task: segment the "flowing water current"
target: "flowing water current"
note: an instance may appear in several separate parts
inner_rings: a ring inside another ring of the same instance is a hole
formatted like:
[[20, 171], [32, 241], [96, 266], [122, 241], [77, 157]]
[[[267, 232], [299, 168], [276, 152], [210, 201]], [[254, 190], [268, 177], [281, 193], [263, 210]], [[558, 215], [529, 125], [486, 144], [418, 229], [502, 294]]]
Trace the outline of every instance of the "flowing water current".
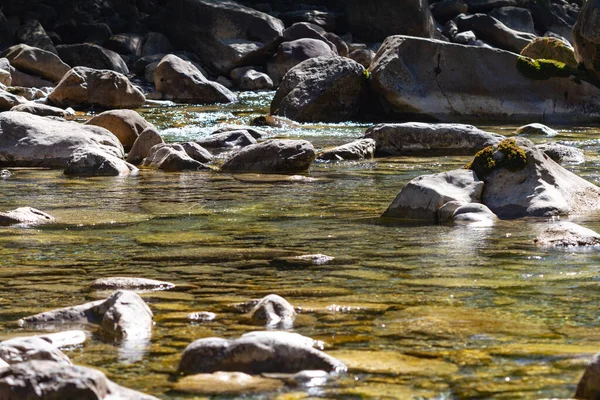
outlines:
[[[417, 176], [462, 167], [470, 157], [394, 157], [362, 162], [315, 163], [307, 174], [291, 176], [208, 172], [170, 173], [142, 170], [138, 177], [81, 179], [65, 177], [60, 170], [12, 169], [13, 176], [0, 181], [0, 211], [31, 205], [56, 217], [57, 223], [39, 227], [0, 227], [0, 339], [37, 333], [20, 327], [14, 322], [27, 315], [107, 297], [107, 293], [93, 291], [89, 285], [98, 277], [131, 276], [165, 280], [180, 285], [174, 290], [141, 294], [154, 313], [156, 323], [150, 343], [134, 345], [103, 340], [94, 326], [85, 327], [91, 336], [84, 345], [65, 350], [74, 363], [101, 369], [115, 382], [165, 399], [243, 398], [254, 399], [430, 399], [529, 399], [570, 397], [591, 355], [600, 350], [600, 249], [555, 249], [536, 246], [532, 240], [551, 220], [502, 221], [491, 227], [401, 225], [378, 218], [405, 183]], [[350, 371], [321, 385], [291, 387], [269, 392], [223, 397], [173, 392], [174, 375], [182, 350], [194, 340], [206, 337], [236, 338], [244, 333], [265, 328], [254, 324], [234, 305], [272, 293], [281, 295], [302, 310], [291, 331], [325, 342], [325, 351], [347, 363]], [[167, 141], [187, 141], [202, 137], [221, 124], [245, 124], [253, 117], [267, 113], [271, 94], [245, 94], [236, 105], [205, 107], [161, 107], [140, 109], [146, 119], [156, 124]], [[531, 137], [535, 142], [556, 141], [584, 149], [588, 161], [584, 164], [567, 166], [571, 171], [600, 184], [599, 129], [591, 127], [559, 127], [559, 135], [552, 138]], [[361, 136], [368, 125], [351, 123], [266, 129], [272, 137], [308, 139], [319, 149], [348, 142]], [[335, 258], [329, 264], [305, 265], [288, 261], [295, 255], [324, 254]], [[189, 322], [186, 315], [196, 311], [213, 311], [218, 317], [211, 322]], [[600, 215], [574, 220], [591, 229], [600, 231]], [[515, 127], [481, 127], [510, 136]]]

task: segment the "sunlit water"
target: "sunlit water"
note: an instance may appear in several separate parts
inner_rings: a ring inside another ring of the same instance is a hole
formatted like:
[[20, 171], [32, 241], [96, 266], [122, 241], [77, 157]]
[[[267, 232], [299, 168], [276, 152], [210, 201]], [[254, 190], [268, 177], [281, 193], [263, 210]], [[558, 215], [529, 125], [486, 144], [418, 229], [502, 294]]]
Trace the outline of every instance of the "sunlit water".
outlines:
[[[327, 352], [348, 362], [350, 372], [316, 388], [290, 387], [281, 391], [243, 397], [261, 399], [329, 398], [333, 399], [452, 398], [530, 399], [571, 396], [590, 356], [600, 350], [600, 323], [597, 310], [600, 299], [600, 257], [598, 249], [572, 250], [541, 248], [532, 243], [537, 233], [551, 222], [544, 220], [503, 221], [490, 228], [427, 225], [407, 226], [382, 221], [379, 217], [403, 185], [415, 176], [462, 167], [469, 157], [398, 158], [355, 163], [314, 164], [307, 174], [296, 176], [211, 173], [167, 173], [144, 170], [136, 178], [67, 178], [58, 170], [15, 169], [11, 178], [1, 181], [0, 211], [30, 205], [54, 215], [58, 223], [44, 226], [0, 228], [0, 338], [34, 333], [16, 326], [18, 318], [54, 308], [78, 304], [107, 296], [89, 289], [92, 281], [105, 276], [136, 276], [170, 281], [182, 286], [175, 290], [141, 294], [154, 312], [156, 324], [150, 344], [106, 343], [92, 325], [87, 344], [65, 351], [75, 363], [97, 367], [118, 383], [166, 399], [209, 398], [172, 392], [179, 356], [187, 344], [199, 338], [215, 336], [233, 338], [262, 327], [254, 325], [233, 305], [276, 292], [303, 310], [292, 330], [325, 342]], [[195, 140], [222, 124], [243, 123], [268, 111], [269, 94], [247, 94], [238, 105], [212, 107], [160, 107], [141, 110], [146, 118], [158, 125], [167, 141]], [[359, 137], [369, 125], [352, 123], [335, 125], [304, 125], [294, 128], [267, 129], [272, 137], [306, 138], [320, 148], [341, 144]], [[598, 184], [598, 129], [558, 127], [562, 132], [555, 138], [530, 138], [537, 142], [554, 140], [584, 149], [589, 162], [568, 168]], [[335, 257], [328, 265], [303, 266], [280, 262], [284, 257], [319, 253]], [[185, 316], [193, 311], [212, 311], [218, 315], [214, 322], [190, 323]], [[600, 231], [600, 218], [589, 216], [575, 221]], [[497, 132], [511, 135], [514, 127], [487, 127]]]

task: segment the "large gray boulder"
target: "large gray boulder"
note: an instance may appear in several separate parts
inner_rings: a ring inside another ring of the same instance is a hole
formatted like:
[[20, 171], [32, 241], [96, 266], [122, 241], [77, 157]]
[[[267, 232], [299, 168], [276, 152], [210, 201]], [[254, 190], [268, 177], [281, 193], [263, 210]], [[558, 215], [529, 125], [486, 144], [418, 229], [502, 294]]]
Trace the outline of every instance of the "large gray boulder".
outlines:
[[128, 163], [122, 159], [96, 150], [84, 149], [75, 151], [67, 163], [64, 173], [65, 175], [82, 177], [87, 176], [114, 176], [137, 175], [139, 170], [133, 165]]
[[0, 342], [0, 359], [10, 365], [33, 360], [44, 360], [66, 365], [71, 365], [72, 363], [68, 357], [56, 346], [40, 337], [31, 336], [33, 337], [14, 338]]
[[220, 371], [237, 371], [251, 374], [270, 373], [293, 373], [305, 370], [320, 370], [342, 372], [346, 370], [346, 366], [340, 361], [313, 347], [314, 341], [298, 334], [280, 331], [267, 331], [265, 332], [253, 332], [244, 335], [238, 339], [230, 340], [219, 338], [207, 338], [198, 340], [187, 346], [183, 353], [179, 366], [179, 372], [186, 374], [209, 373]]
[[268, 73], [275, 85], [279, 85], [287, 72], [295, 66], [308, 59], [319, 57], [333, 57], [337, 56], [337, 52], [333, 50], [327, 43], [317, 39], [307, 38], [302, 38], [296, 40], [284, 42], [279, 46], [277, 52], [271, 61], [267, 65], [267, 69]]
[[124, 155], [123, 147], [117, 138], [108, 130], [99, 127], [82, 125], [78, 123], [62, 121], [21, 112], [9, 111], [0, 114], [0, 167], [40, 167], [65, 168], [72, 155], [75, 151], [84, 149], [95, 150], [122, 159]]
[[272, 139], [264, 142], [248, 146], [233, 154], [233, 156], [226, 161], [221, 168], [222, 171], [239, 172], [294, 173], [307, 171], [310, 165], [316, 157], [315, 150], [311, 143], [303, 140], [286, 140]]
[[586, 71], [593, 76], [596, 80], [600, 79], [600, 0], [587, 0], [583, 6], [578, 16], [576, 24], [573, 27], [573, 36], [576, 60], [585, 67]]
[[376, 4], [362, 0], [345, 0], [344, 5], [348, 28], [353, 35], [364, 41], [371, 42], [382, 42], [386, 37], [399, 34], [422, 37], [433, 37], [435, 30], [435, 24], [429, 8], [428, 0], [405, 0], [401, 1], [391, 0], [380, 0]]
[[120, 108], [138, 108], [145, 104], [145, 97], [141, 90], [134, 86], [125, 75], [109, 70], [98, 70], [85, 67], [75, 67], [68, 72], [49, 95], [47, 100], [58, 106], [70, 106], [74, 108], [93, 106], [109, 109]]
[[37, 224], [53, 222], [55, 219], [50, 215], [42, 211], [29, 207], [19, 207], [19, 208], [5, 212], [0, 212], [0, 226], [4, 226], [18, 224], [27, 224], [25, 225]]
[[158, 400], [157, 398], [119, 386], [106, 378], [105, 373], [86, 367], [71, 365], [66, 365], [50, 361], [29, 361], [23, 363], [15, 364], [0, 370], [0, 398], [4, 400], [45, 400], [54, 399], [109, 400], [113, 399], [128, 400]]
[[133, 110], [124, 109], [126, 110], [111, 110], [103, 112], [95, 116], [86, 122], [86, 125], [92, 125], [104, 128], [112, 132], [117, 137], [124, 147], [125, 151], [129, 151], [138, 137], [144, 130], [154, 126], [145, 120], [140, 114]]
[[442, 155], [458, 155], [473, 154], [486, 147], [500, 142], [504, 137], [500, 135], [483, 131], [471, 125], [439, 123], [426, 123], [411, 122], [396, 124], [379, 124], [368, 128], [363, 137], [375, 140], [376, 144], [376, 154], [381, 155], [389, 155], [393, 156], [413, 154]]
[[368, 90], [364, 67], [350, 59], [336, 56], [315, 58], [305, 61], [291, 69], [285, 76], [275, 95], [271, 104], [271, 113], [302, 122], [312, 121], [335, 122], [351, 120], [360, 117], [361, 108]]
[[142, 162], [142, 167], [158, 169], [168, 172], [191, 171], [195, 171], [210, 170], [210, 167], [194, 159], [188, 155], [184, 147], [178, 144], [167, 144], [164, 143], [156, 145], [149, 150], [148, 155]]
[[62, 108], [54, 107], [49, 105], [31, 102], [20, 104], [15, 106], [10, 109], [10, 111], [14, 111], [23, 112], [45, 117], [48, 116], [60, 117], [64, 118], [72, 114], [68, 111]]
[[361, 139], [339, 146], [329, 149], [327, 149], [318, 155], [317, 159], [324, 161], [345, 161], [369, 159], [373, 158], [376, 150], [376, 141], [370, 138]]
[[241, 5], [233, 1], [189, 0], [174, 0], [169, 3], [168, 12], [165, 19], [169, 36], [175, 46], [179, 48], [185, 48], [197, 54], [203, 63], [219, 73], [226, 75], [239, 62], [246, 56], [279, 37], [284, 29], [283, 23], [279, 20], [266, 14]]
[[40, 77], [54, 83], [58, 83], [70, 69], [69, 65], [65, 64], [57, 55], [51, 52], [24, 44], [20, 44], [11, 47], [0, 53], [0, 57], [6, 57], [12, 66], [20, 71]]
[[472, 15], [459, 15], [455, 21], [460, 32], [471, 31], [475, 33], [478, 39], [482, 39], [493, 46], [501, 49], [517, 53], [520, 53], [537, 35], [525, 32], [521, 32], [511, 29], [495, 18], [486, 14], [476, 14]]
[[72, 67], [81, 66], [96, 69], [105, 69], [124, 74], [129, 74], [129, 69], [121, 56], [117, 53], [113, 51], [91, 43], [79, 43], [77, 44], [68, 44], [56, 46], [58, 53], [61, 59]]
[[226, 88], [218, 83], [207, 80], [199, 69], [195, 67], [192, 63], [184, 60], [174, 55], [167, 55], [159, 63], [154, 72], [154, 81], [157, 91], [161, 93], [164, 99], [187, 103], [228, 103], [236, 100], [236, 96]]
[[583, 151], [577, 148], [556, 143], [547, 143], [535, 146], [542, 151], [554, 161], [559, 164], [583, 164], [586, 160], [585, 155]]
[[383, 214], [382, 217], [410, 220], [418, 220], [434, 222], [438, 220], [438, 210], [448, 202], [473, 203], [479, 203], [484, 185], [473, 171], [462, 169], [430, 175], [423, 175], [412, 180], [406, 184]]
[[512, 121], [569, 122], [597, 120], [600, 116], [600, 89], [584, 81], [578, 82], [569, 78], [529, 79], [518, 68], [526, 68], [517, 54], [495, 49], [454, 44], [435, 40], [393, 35], [384, 42], [370, 68], [372, 86], [389, 117], [406, 119], [415, 117], [454, 122], [463, 121], [507, 122]]
[[600, 246], [600, 234], [592, 230], [571, 222], [565, 221], [560, 221], [558, 222], [553, 222], [537, 236], [534, 242], [539, 245], [561, 247], [590, 246]]

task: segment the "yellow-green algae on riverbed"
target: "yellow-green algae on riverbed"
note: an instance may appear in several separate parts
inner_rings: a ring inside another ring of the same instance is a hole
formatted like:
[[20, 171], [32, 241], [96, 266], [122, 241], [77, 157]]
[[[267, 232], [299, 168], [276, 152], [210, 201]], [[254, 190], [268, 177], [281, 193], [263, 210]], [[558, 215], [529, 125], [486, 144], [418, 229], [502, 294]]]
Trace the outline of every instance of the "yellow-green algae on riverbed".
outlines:
[[[600, 350], [600, 332], [597, 308], [600, 298], [600, 249], [554, 249], [535, 246], [533, 240], [548, 220], [502, 221], [492, 227], [399, 225], [378, 218], [406, 182], [419, 175], [462, 167], [469, 157], [397, 157], [357, 163], [316, 163], [307, 174], [293, 177], [279, 175], [199, 173], [167, 173], [143, 170], [138, 177], [77, 179], [65, 177], [58, 170], [14, 169], [11, 177], [1, 181], [0, 211], [30, 205], [56, 216], [57, 224], [34, 227], [0, 227], [0, 338], [34, 333], [16, 326], [18, 318], [49, 309], [82, 303], [107, 295], [90, 290], [90, 283], [102, 276], [134, 276], [164, 280], [181, 285], [176, 290], [141, 294], [154, 312], [156, 324], [148, 347], [129, 349], [102, 340], [93, 326], [86, 328], [93, 334], [85, 345], [65, 351], [74, 362], [101, 369], [115, 382], [166, 399], [221, 398], [202, 393], [186, 394], [174, 391], [175, 371], [182, 349], [195, 339], [214, 336], [233, 338], [261, 327], [253, 325], [235, 305], [275, 292], [302, 309], [292, 331], [326, 342], [324, 350], [346, 362], [350, 372], [317, 387], [271, 385], [271, 391], [227, 396], [248, 399], [388, 399], [397, 398], [478, 399], [516, 399], [565, 398], [571, 396], [590, 356]], [[221, 123], [245, 123], [268, 108], [268, 95], [248, 95], [238, 104], [229, 106], [149, 108], [140, 111], [162, 130], [168, 140], [194, 140]], [[366, 126], [352, 123], [335, 125], [306, 125], [292, 129], [267, 129], [271, 136], [309, 139], [319, 148], [345, 143], [361, 135]], [[598, 128], [559, 127], [560, 135], [554, 138], [584, 149], [589, 162], [568, 168], [594, 182], [599, 182]], [[336, 258], [324, 266], [280, 261], [296, 255], [325, 254]], [[210, 322], [189, 322], [185, 315], [197, 311], [213, 311], [218, 317]], [[600, 231], [600, 216], [589, 216], [575, 222]], [[494, 131], [510, 135], [508, 127], [491, 127]]]

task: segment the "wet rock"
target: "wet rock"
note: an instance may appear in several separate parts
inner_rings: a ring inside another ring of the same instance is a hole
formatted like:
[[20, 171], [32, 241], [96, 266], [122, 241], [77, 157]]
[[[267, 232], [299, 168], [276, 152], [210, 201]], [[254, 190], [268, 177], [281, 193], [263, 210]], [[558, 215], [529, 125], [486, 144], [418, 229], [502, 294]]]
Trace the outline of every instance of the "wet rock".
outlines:
[[243, 147], [255, 144], [257, 144], [257, 142], [247, 130], [235, 130], [233, 131], [227, 131], [220, 133], [216, 133], [206, 137], [197, 140], [196, 143], [204, 148], [215, 149], [237, 147]]
[[254, 91], [269, 90], [273, 89], [273, 82], [269, 76], [251, 69], [243, 74], [240, 79], [239, 86], [240, 90], [250, 91]]
[[367, 89], [367, 79], [362, 66], [354, 61], [343, 57], [318, 57], [303, 62], [297, 65], [286, 74], [271, 103], [271, 113], [289, 118], [299, 122], [316, 121], [331, 122], [344, 121], [360, 117], [361, 108]]
[[144, 167], [159, 169], [167, 172], [190, 171], [210, 170], [210, 168], [204, 164], [193, 159], [189, 156], [181, 145], [170, 145], [165, 143], [156, 145], [150, 149], [147, 157], [143, 160], [142, 165]]
[[137, 175], [138, 169], [133, 165], [128, 163], [122, 159], [96, 150], [85, 149], [75, 151], [67, 163], [64, 174], [70, 176], [77, 176], [81, 177], [88, 176], [114, 176]]
[[578, 149], [574, 147], [562, 145], [557, 143], [548, 143], [544, 144], [538, 145], [536, 147], [558, 164], [583, 164], [586, 160], [585, 155], [582, 150]]
[[156, 145], [165, 143], [164, 141], [159, 133], [154, 128], [150, 127], [143, 130], [139, 135], [135, 141], [131, 149], [127, 155], [126, 161], [134, 165], [138, 165], [148, 156], [150, 149]]
[[447, 172], [421, 176], [412, 180], [402, 189], [382, 216], [384, 217], [411, 220], [417, 220], [436, 221], [438, 217], [438, 210], [449, 201], [458, 201], [466, 203], [479, 203], [484, 185], [477, 177], [474, 172], [467, 170], [454, 170]]
[[214, 320], [216, 318], [216, 314], [211, 312], [207, 312], [205, 311], [203, 312], [198, 312], [190, 313], [188, 316], [188, 320], [192, 321], [201, 322], [206, 322]]
[[20, 112], [10, 112], [0, 113], [0, 166], [65, 168], [73, 153], [79, 150], [95, 150], [122, 159], [124, 155], [123, 148], [117, 138], [107, 130], [99, 127], [82, 125], [75, 122], [67, 122]]
[[272, 139], [261, 143], [251, 145], [243, 148], [226, 161], [221, 168], [222, 171], [242, 171], [265, 172], [274, 172], [293, 173], [306, 171], [314, 160], [316, 156], [314, 148], [311, 143], [303, 140], [280, 140]]
[[577, 399], [596, 400], [600, 395], [600, 353], [593, 356], [577, 386], [574, 397]]
[[86, 122], [86, 125], [93, 125], [102, 127], [113, 133], [119, 140], [123, 146], [125, 151], [129, 151], [132, 147], [138, 137], [145, 129], [154, 127], [139, 114], [133, 110], [110, 110], [101, 113], [95, 116]]
[[218, 83], [207, 80], [204, 76], [193, 64], [174, 55], [167, 55], [159, 63], [154, 73], [154, 81], [157, 91], [163, 93], [163, 98], [179, 102], [192, 103], [228, 103], [236, 100], [236, 96], [226, 88]]
[[600, 59], [599, 54], [600, 46], [600, 38], [598, 34], [598, 30], [600, 26], [600, 14], [598, 11], [600, 8], [600, 1], [596, 0], [590, 0], [585, 3], [578, 15], [576, 24], [573, 27], [573, 36], [576, 60], [586, 69], [587, 73], [593, 76], [596, 80], [600, 79]]
[[6, 212], [0, 212], [0, 226], [4, 226], [16, 224], [36, 224], [52, 222], [54, 221], [54, 217], [42, 211], [29, 207], [22, 207]]
[[213, 161], [213, 157], [211, 153], [197, 143], [193, 142], [187, 142], [181, 144], [186, 153], [193, 159], [199, 162], [204, 163], [209, 163]]
[[291, 327], [295, 319], [296, 315], [294, 307], [286, 300], [282, 297], [274, 294], [271, 294], [261, 299], [255, 307], [250, 312], [250, 317], [254, 323], [265, 324], [269, 327], [282, 327], [287, 328]]
[[60, 332], [37, 335], [34, 337], [40, 338], [54, 346], [58, 348], [77, 346], [83, 344], [87, 340], [87, 336], [85, 332], [80, 330], [72, 330], [68, 331], [64, 331]]
[[256, 117], [250, 121], [250, 126], [267, 126], [281, 128], [296, 128], [300, 127], [300, 125], [286, 118], [270, 115], [261, 116]]
[[297, 65], [306, 60], [319, 57], [327, 58], [336, 57], [337, 53], [332, 50], [328, 44], [320, 40], [305, 38], [307, 39], [299, 39], [288, 42], [283, 42], [279, 47], [275, 56], [267, 65], [268, 74], [272, 79], [275, 85], [279, 85], [287, 72]]
[[252, 137], [258, 140], [266, 137], [269, 134], [265, 131], [256, 128], [251, 126], [237, 125], [226, 125], [215, 130], [210, 134], [216, 134], [225, 132], [234, 131], [244, 130], [248, 132]]
[[271, 265], [278, 267], [291, 268], [298, 268], [315, 266], [328, 264], [334, 260], [334, 257], [322, 254], [310, 254], [308, 255], [303, 255], [299, 256], [287, 257], [276, 258], [271, 261]]
[[7, 179], [13, 175], [11, 171], [5, 169], [1, 169], [3, 170], [0, 170], [0, 178], [3, 179]]
[[587, 246], [600, 246], [600, 234], [599, 234], [592, 230], [571, 222], [562, 221], [560, 222], [556, 222], [551, 224], [538, 235], [534, 241], [537, 244], [547, 246], [564, 247]]
[[471, 125], [457, 124], [437, 124], [411, 122], [398, 124], [381, 124], [373, 126], [365, 132], [364, 137], [373, 139], [376, 143], [376, 155], [396, 155], [417, 154], [440, 155], [454, 154], [458, 155], [473, 154], [486, 147], [500, 142], [504, 137], [500, 135], [483, 131]]
[[375, 56], [375, 52], [371, 50], [367, 49], [358, 49], [351, 52], [347, 57], [351, 59], [362, 65], [365, 69], [369, 67], [373, 60]]
[[464, 204], [457, 208], [452, 215], [451, 220], [453, 223], [481, 226], [491, 226], [498, 220], [497, 216], [487, 207], [485, 205], [478, 203], [470, 203], [468, 204]]
[[244, 335], [238, 339], [230, 340], [215, 338], [200, 339], [187, 346], [183, 353], [179, 366], [179, 371], [185, 374], [204, 373], [210, 373], [218, 371], [234, 371], [252, 374], [258, 374], [266, 372], [280, 372], [293, 373], [309, 369], [342, 372], [347, 368], [343, 363], [313, 347], [314, 343], [312, 339], [294, 333], [269, 331], [267, 332], [254, 332]]
[[75, 67], [69, 71], [57, 85], [48, 98], [50, 102], [58, 106], [71, 106], [75, 108], [93, 106], [110, 109], [119, 108], [129, 108], [133, 109], [141, 107], [145, 102], [145, 98], [142, 92], [131, 83], [125, 75], [109, 70], [98, 70], [85, 67]]
[[60, 364], [71, 365], [72, 363], [66, 355], [54, 345], [40, 337], [31, 337], [15, 338], [0, 342], [0, 359], [10, 365], [35, 360], [42, 360], [55, 362]]
[[65, 64], [57, 55], [51, 52], [24, 44], [20, 44], [11, 47], [0, 53], [0, 57], [4, 57], [8, 59], [11, 65], [21, 71], [30, 74], [40, 77], [54, 83], [58, 83], [70, 69], [69, 65]]
[[60, 117], [64, 118], [68, 116], [72, 115], [72, 113], [64, 109], [43, 104], [35, 103], [25, 103], [13, 107], [9, 111], [14, 111], [23, 112], [45, 117], [48, 116]]
[[151, 279], [130, 277], [109, 277], [105, 278], [99, 278], [92, 283], [91, 288], [97, 290], [138, 290], [149, 291], [168, 290], [174, 288], [175, 284], [168, 282], [155, 280]]
[[244, 395], [254, 393], [275, 391], [284, 388], [284, 383], [277, 379], [271, 379], [258, 376], [254, 376], [239, 372], [224, 372], [220, 371], [209, 374], [198, 374], [187, 376], [179, 380], [174, 387], [175, 391], [181, 392], [217, 395]]
[[376, 143], [374, 139], [361, 139], [356, 141], [324, 151], [318, 155], [317, 159], [320, 160], [334, 161], [355, 160], [372, 159], [375, 153]]
[[40, 399], [89, 399], [100, 400], [104, 399], [139, 400], [159, 400], [154, 397], [122, 387], [108, 380], [102, 372], [86, 367], [71, 365], [64, 365], [49, 361], [30, 361], [24, 363], [16, 364], [0, 370], [0, 398], [7, 400]]
[[91, 43], [82, 43], [76, 44], [61, 45], [57, 47], [58, 53], [62, 60], [72, 67], [81, 66], [100, 70], [105, 69], [111, 70], [123, 74], [127, 74], [130, 72], [125, 62], [120, 55], [113, 51]]
[[521, 135], [538, 135], [551, 137], [557, 135], [558, 133], [557, 131], [543, 124], [537, 123], [534, 123], [526, 125], [520, 127], [516, 129], [516, 134]]
[[28, 100], [21, 96], [16, 95], [8, 92], [4, 90], [0, 89], [0, 111], [7, 111], [12, 109], [12, 108], [22, 104], [27, 104]]

